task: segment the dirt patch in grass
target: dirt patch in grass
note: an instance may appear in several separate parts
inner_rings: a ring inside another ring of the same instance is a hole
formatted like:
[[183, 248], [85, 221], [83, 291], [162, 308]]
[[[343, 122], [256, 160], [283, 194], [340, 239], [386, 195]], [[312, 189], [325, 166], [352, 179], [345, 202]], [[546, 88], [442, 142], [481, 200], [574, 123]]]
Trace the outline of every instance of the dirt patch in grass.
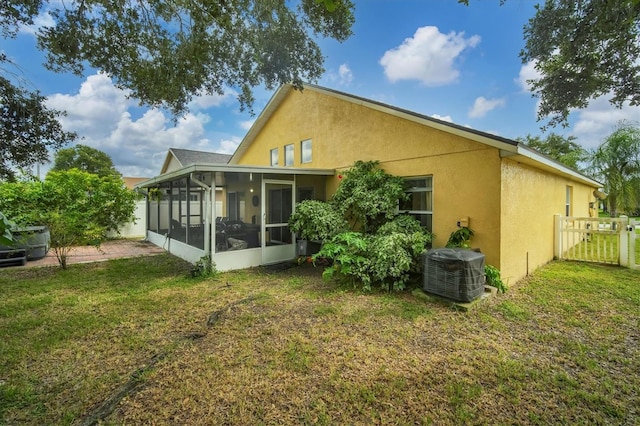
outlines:
[[[105, 424], [551, 424], [631, 424], [637, 419], [640, 384], [640, 275], [637, 271], [565, 262], [555, 263], [468, 313], [456, 312], [441, 304], [413, 297], [409, 292], [397, 294], [377, 293], [367, 294], [320, 280], [321, 271], [307, 265], [274, 272], [259, 268], [223, 274], [211, 280], [194, 280], [165, 268], [164, 262], [149, 258], [149, 264], [140, 259], [105, 265], [104, 278], [93, 280], [86, 291], [73, 278], [42, 284], [39, 292], [17, 286], [0, 295], [12, 310], [0, 310], [1, 329], [23, 329], [26, 336], [10, 338], [0, 349], [10, 355], [0, 365], [1, 419], [7, 423], [40, 424], [79, 424], [88, 420], [115, 395], [119, 401], [98, 417]], [[59, 339], [39, 346], [26, 343], [33, 329], [50, 327]], [[119, 396], [118, 392], [134, 377], [136, 386]], [[112, 267], [129, 272], [117, 279]], [[85, 273], [85, 269], [71, 268], [71, 275]], [[69, 324], [53, 314], [76, 319]], [[147, 279], [135, 272], [145, 268]], [[25, 287], [35, 285], [26, 278]]]

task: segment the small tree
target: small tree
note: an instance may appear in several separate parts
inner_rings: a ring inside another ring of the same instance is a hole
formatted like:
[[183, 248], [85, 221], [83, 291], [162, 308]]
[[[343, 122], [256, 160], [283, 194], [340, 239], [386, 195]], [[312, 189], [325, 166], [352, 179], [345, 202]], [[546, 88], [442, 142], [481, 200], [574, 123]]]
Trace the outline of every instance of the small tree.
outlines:
[[133, 219], [133, 212], [135, 208], [136, 194], [125, 187], [121, 178], [114, 176], [106, 176], [102, 177], [75, 169], [67, 171], [50, 172], [44, 181], [28, 181], [0, 184], [0, 209], [20, 225], [47, 225], [51, 235], [51, 247], [54, 251], [61, 267], [66, 270], [69, 251], [73, 246], [85, 244], [99, 245], [109, 230], [117, 230], [118, 226]]

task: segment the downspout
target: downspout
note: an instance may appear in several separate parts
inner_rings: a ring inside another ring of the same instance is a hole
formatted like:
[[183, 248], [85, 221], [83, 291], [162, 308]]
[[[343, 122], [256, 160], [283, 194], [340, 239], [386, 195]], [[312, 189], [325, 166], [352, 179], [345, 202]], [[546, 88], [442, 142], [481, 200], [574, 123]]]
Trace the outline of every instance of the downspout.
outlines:
[[205, 189], [205, 221], [204, 244], [204, 250], [212, 259], [211, 244], [211, 187], [196, 178], [193, 173], [190, 173], [190, 180], [197, 185]]

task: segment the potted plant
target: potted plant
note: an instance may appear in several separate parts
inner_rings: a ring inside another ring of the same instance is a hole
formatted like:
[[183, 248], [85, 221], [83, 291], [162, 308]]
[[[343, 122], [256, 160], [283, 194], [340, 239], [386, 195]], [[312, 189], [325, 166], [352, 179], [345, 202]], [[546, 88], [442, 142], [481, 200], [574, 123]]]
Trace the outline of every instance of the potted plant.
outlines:
[[347, 228], [347, 223], [343, 216], [336, 210], [332, 204], [326, 202], [315, 200], [305, 200], [297, 205], [295, 211], [290, 217], [288, 223], [291, 230], [296, 234], [298, 239], [297, 246], [297, 254], [301, 256], [314, 254], [319, 251], [322, 241], [326, 240]]

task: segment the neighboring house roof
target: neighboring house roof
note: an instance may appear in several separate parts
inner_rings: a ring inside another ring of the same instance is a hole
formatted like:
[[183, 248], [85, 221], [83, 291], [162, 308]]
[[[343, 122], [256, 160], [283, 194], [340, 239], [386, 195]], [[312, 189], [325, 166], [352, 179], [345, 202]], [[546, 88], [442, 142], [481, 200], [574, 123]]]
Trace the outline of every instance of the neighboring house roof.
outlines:
[[145, 181], [149, 179], [148, 177], [124, 177], [122, 178], [124, 182], [126, 187], [130, 189], [134, 189], [134, 186], [139, 183]]
[[[373, 100], [311, 84], [303, 84], [304, 91], [310, 90], [363, 106], [442, 131], [453, 134], [500, 149], [501, 157], [519, 156], [517, 160], [541, 169], [564, 175], [591, 185], [602, 186], [600, 183], [581, 173], [543, 154], [521, 142], [499, 136], [441, 120], [412, 111], [392, 106]], [[296, 89], [290, 84], [285, 84], [280, 87], [272, 97], [229, 160], [229, 164], [236, 164], [261, 131], [272, 115], [291, 92]]]
[[179, 163], [179, 167], [184, 167], [195, 163], [218, 164], [227, 164], [231, 158], [232, 155], [213, 152], [200, 151], [185, 149], [169, 148], [167, 155], [164, 162], [160, 173], [162, 174], [166, 172], [168, 167], [173, 159]]

